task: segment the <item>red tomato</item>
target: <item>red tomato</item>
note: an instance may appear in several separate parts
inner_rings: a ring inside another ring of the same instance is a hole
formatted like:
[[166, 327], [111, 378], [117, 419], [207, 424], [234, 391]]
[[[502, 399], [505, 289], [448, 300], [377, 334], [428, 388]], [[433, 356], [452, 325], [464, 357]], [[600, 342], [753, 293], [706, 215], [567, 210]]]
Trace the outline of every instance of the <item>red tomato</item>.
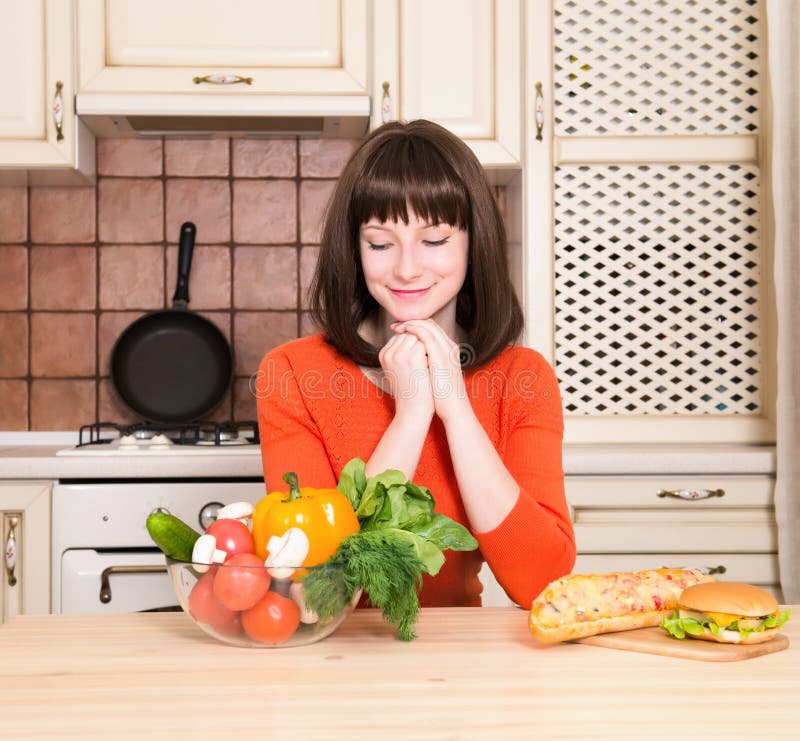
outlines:
[[248, 527], [239, 520], [226, 519], [216, 521], [209, 526], [205, 533], [212, 535], [216, 538], [216, 548], [227, 553], [226, 562], [233, 556], [243, 553], [255, 553], [254, 541]]
[[257, 556], [251, 553], [242, 553], [229, 558], [224, 565], [219, 566], [214, 578], [213, 587], [213, 592], [215, 596], [223, 605], [231, 610], [242, 610], [250, 608], [262, 598], [269, 588], [271, 580], [262, 560]]
[[233, 619], [229, 622], [220, 624], [215, 624], [211, 626], [216, 632], [228, 636], [235, 636], [242, 633], [241, 617], [241, 613], [235, 611]]
[[214, 626], [225, 626], [237, 620], [237, 612], [225, 607], [215, 596], [213, 592], [213, 586], [215, 574], [214, 570], [210, 570], [201, 577], [193, 587], [188, 600], [190, 614], [196, 621]]
[[300, 610], [296, 603], [292, 600], [272, 591], [268, 591], [259, 602], [249, 609], [241, 612], [241, 623], [248, 636], [259, 642], [277, 645], [285, 642], [293, 635], [300, 623]]

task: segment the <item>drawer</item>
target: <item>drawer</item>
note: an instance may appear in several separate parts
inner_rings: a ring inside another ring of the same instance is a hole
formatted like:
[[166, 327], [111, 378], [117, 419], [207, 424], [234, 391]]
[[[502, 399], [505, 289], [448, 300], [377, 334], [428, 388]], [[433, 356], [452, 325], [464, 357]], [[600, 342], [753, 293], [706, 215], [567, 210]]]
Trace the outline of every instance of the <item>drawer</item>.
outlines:
[[[569, 476], [565, 478], [566, 497], [571, 508], [638, 507], [674, 510], [715, 509], [732, 507], [743, 508], [769, 508], [773, 506], [774, 478], [762, 476], [739, 476], [735, 477], [703, 476], [679, 477], [658, 475], [654, 476], [621, 477], [603, 476]], [[713, 496], [703, 497], [702, 492], [719, 492]], [[698, 499], [689, 498], [691, 493], [698, 493]]]
[[[579, 553], [635, 553], [773, 553], [777, 551], [777, 531], [772, 503], [774, 480], [767, 477], [568, 477], [566, 481], [567, 495]], [[704, 496], [708, 491], [714, 492], [713, 496]], [[663, 495], [666, 490], [674, 495]]]

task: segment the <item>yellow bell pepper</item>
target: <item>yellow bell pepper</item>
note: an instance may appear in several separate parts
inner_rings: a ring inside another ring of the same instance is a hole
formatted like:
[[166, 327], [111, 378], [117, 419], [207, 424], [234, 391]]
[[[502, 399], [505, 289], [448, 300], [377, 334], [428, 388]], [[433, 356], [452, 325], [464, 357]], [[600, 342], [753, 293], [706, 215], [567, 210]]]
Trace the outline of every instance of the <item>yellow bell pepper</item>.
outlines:
[[333, 556], [342, 540], [360, 529], [359, 522], [347, 497], [336, 489], [317, 489], [306, 487], [300, 488], [296, 473], [291, 472], [284, 474], [283, 479], [289, 486], [288, 499], [285, 492], [273, 492], [268, 494], [257, 503], [252, 514], [252, 530], [256, 554], [263, 559], [267, 556], [266, 546], [271, 536], [282, 536], [290, 527], [298, 527], [304, 531], [309, 541], [309, 552], [302, 566], [312, 566], [326, 561]]

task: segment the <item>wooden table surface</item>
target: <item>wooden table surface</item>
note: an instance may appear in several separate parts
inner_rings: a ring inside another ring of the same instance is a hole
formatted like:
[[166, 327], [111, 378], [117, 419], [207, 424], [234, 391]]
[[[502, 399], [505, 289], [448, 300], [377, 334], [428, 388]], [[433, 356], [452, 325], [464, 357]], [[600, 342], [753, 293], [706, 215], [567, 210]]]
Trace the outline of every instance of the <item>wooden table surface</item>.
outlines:
[[401, 643], [375, 610], [357, 610], [330, 638], [310, 646], [286, 649], [238, 649], [216, 643], [180, 613], [91, 616], [22, 616], [0, 627], [0, 738], [93, 739], [97, 738], [288, 739], [388, 738], [505, 739], [713, 739], [797, 739], [800, 727], [800, 610], [783, 627], [791, 642], [789, 650], [745, 661], [709, 663], [574, 644], [540, 645], [527, 633], [527, 613], [513, 608], [465, 608], [423, 609], [417, 626], [418, 639]]

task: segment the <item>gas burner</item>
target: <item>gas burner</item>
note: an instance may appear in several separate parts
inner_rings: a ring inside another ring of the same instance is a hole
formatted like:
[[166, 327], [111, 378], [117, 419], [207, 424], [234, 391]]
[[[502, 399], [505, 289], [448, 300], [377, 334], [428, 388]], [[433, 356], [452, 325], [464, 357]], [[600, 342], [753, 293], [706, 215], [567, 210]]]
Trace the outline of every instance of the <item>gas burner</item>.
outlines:
[[177, 446], [212, 446], [255, 445], [259, 444], [258, 424], [254, 421], [211, 423], [209, 422], [178, 424], [139, 423], [131, 425], [122, 425], [114, 423], [96, 423], [80, 427], [78, 448], [90, 446], [106, 445], [124, 450], [145, 449], [162, 450]]

